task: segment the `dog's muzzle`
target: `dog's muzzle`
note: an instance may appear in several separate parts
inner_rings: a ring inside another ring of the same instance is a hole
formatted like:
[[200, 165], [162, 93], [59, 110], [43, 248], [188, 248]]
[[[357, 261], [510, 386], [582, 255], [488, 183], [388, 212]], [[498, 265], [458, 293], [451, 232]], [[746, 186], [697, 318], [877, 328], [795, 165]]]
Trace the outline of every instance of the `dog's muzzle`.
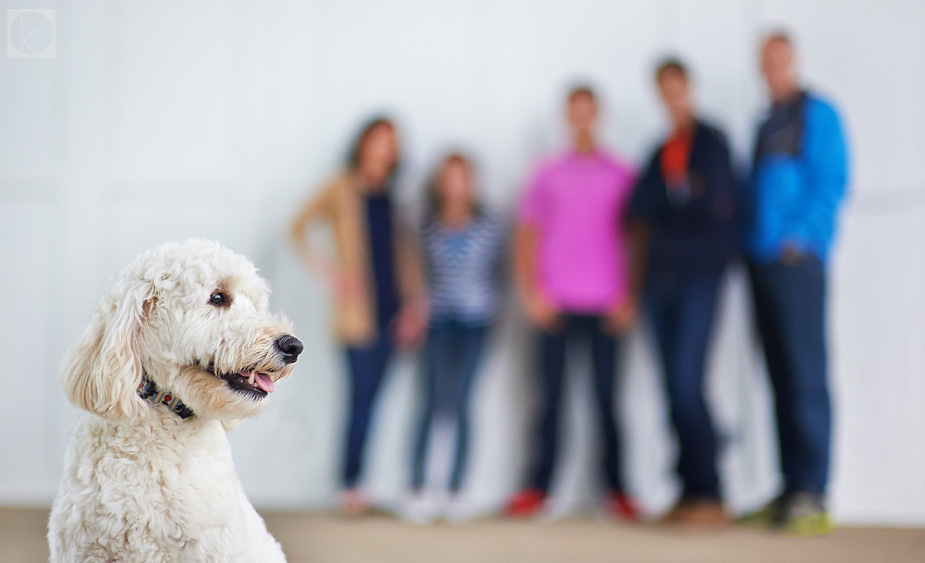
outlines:
[[227, 383], [232, 390], [243, 394], [257, 400], [261, 400], [274, 390], [275, 386], [273, 376], [276, 372], [297, 361], [298, 357], [304, 348], [300, 340], [291, 335], [285, 335], [274, 341], [277, 354], [277, 362], [282, 359], [283, 365], [274, 367], [255, 365], [236, 372], [218, 373], [214, 368], [214, 364], [210, 362], [208, 369]]

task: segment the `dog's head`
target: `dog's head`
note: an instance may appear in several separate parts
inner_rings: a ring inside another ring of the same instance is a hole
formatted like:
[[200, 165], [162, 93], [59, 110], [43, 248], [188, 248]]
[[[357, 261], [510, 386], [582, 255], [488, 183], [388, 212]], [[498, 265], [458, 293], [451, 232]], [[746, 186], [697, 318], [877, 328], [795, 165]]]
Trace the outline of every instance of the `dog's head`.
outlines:
[[302, 348], [288, 324], [267, 312], [268, 286], [247, 259], [209, 241], [191, 240], [184, 243], [170, 243], [137, 257], [119, 276], [109, 294], [102, 301], [83, 337], [69, 352], [63, 372], [63, 384], [69, 399], [76, 405], [106, 418], [133, 417], [149, 407], [136, 393], [144, 373], [160, 389], [172, 392], [201, 418], [219, 419], [227, 424], [256, 414], [264, 407], [276, 381], [289, 374]]

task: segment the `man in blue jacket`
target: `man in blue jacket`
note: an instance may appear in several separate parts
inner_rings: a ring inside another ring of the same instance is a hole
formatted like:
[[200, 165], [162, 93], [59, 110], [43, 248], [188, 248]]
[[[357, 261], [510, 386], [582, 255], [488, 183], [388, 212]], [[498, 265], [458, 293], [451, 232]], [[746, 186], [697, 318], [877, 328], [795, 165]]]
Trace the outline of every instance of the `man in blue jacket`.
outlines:
[[783, 494], [751, 519], [770, 523], [802, 536], [829, 532], [833, 528], [825, 509], [824, 498], [829, 472], [831, 433], [831, 410], [828, 384], [825, 317], [826, 307], [827, 266], [836, 228], [838, 209], [846, 190], [848, 162], [845, 139], [837, 112], [829, 103], [801, 89], [795, 71], [793, 47], [786, 34], [769, 35], [762, 47], [761, 62], [772, 105], [757, 134], [751, 183], [753, 213], [746, 244], [756, 316], [775, 399], [780, 463], [784, 486]]

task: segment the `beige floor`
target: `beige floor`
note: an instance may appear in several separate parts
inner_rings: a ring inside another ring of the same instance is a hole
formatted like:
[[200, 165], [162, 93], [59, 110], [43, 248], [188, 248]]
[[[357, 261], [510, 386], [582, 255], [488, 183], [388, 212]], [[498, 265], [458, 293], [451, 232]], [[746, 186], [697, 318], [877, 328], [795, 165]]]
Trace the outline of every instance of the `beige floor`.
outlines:
[[[925, 530], [875, 529], [841, 529], [827, 537], [804, 540], [779, 537], [765, 533], [736, 529], [698, 533], [682, 532], [655, 526], [620, 526], [588, 520], [565, 521], [547, 524], [500, 521], [484, 521], [461, 527], [440, 526], [416, 527], [385, 517], [348, 521], [318, 514], [274, 512], [264, 514], [269, 527], [283, 545], [290, 562], [362, 563], [508, 563], [685, 562], [708, 563], [743, 562], [884, 563], [925, 562]], [[33, 509], [0, 509], [0, 562], [25, 563], [44, 561], [47, 556], [44, 537], [46, 511]]]

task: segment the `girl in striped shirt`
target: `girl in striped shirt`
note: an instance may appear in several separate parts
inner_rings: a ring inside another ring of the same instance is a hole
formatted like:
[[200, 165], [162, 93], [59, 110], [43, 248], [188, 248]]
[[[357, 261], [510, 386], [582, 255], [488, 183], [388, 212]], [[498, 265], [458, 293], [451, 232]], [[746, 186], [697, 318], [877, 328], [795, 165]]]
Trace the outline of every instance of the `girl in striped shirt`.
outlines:
[[[471, 388], [482, 356], [486, 335], [497, 315], [501, 299], [502, 281], [505, 259], [505, 226], [479, 204], [473, 183], [471, 162], [463, 154], [453, 153], [444, 158], [427, 190], [427, 206], [421, 239], [430, 305], [430, 317], [423, 359], [425, 402], [414, 447], [411, 484], [412, 492], [404, 508], [405, 517], [419, 523], [428, 522], [443, 514], [449, 519], [462, 520], [465, 516], [456, 496], [462, 485], [467, 457], [469, 428], [468, 415]], [[448, 468], [444, 475], [436, 476], [427, 468], [427, 460], [434, 457], [444, 457], [433, 465]], [[441, 480], [434, 486], [435, 478]]]

